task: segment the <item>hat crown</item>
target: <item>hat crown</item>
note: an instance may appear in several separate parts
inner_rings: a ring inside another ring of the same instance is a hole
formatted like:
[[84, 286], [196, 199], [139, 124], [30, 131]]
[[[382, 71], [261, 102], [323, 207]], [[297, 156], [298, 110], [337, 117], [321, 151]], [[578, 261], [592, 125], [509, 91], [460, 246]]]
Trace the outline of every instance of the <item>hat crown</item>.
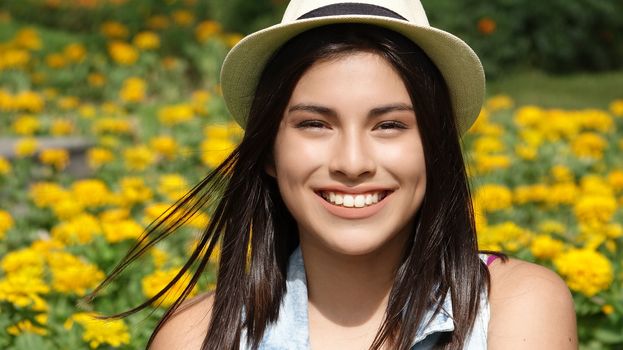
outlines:
[[[419, 0], [385, 0], [381, 1], [377, 0], [343, 0], [339, 1], [333, 0], [291, 0], [287, 7], [281, 23], [289, 23], [293, 22], [312, 11], [329, 6], [342, 4], [347, 5], [354, 5], [350, 7], [356, 7], [356, 5], [361, 5], [368, 8], [372, 5], [376, 7], [380, 7], [395, 13], [413, 24], [423, 26], [430, 26], [425, 12]], [[364, 15], [367, 13], [345, 13], [342, 15]]]

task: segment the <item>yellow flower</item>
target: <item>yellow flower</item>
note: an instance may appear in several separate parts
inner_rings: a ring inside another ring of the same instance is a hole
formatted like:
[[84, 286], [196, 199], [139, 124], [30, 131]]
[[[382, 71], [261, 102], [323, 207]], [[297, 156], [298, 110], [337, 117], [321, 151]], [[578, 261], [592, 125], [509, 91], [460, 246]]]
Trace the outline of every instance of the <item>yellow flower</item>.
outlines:
[[8, 212], [4, 210], [0, 210], [0, 239], [4, 238], [6, 233], [6, 232], [14, 226], [14, 222], [12, 217], [9, 212]]
[[534, 234], [530, 231], [521, 227], [510, 221], [507, 221], [500, 224], [487, 226], [478, 233], [478, 241], [479, 249], [484, 250], [507, 250], [513, 252], [528, 245], [531, 239]]
[[69, 154], [66, 150], [62, 149], [57, 149], [52, 148], [46, 149], [41, 151], [39, 155], [39, 160], [44, 164], [53, 166], [55, 169], [60, 170], [64, 169], [69, 163]]
[[508, 156], [504, 155], [494, 155], [476, 154], [474, 157], [476, 171], [481, 174], [487, 173], [496, 170], [505, 169], [509, 168], [511, 164], [511, 160]]
[[82, 213], [66, 221], [63, 221], [52, 228], [51, 235], [53, 239], [67, 245], [82, 245], [91, 243], [95, 236], [101, 234], [101, 227], [97, 218], [89, 214]]
[[611, 262], [603, 255], [595, 251], [586, 249], [572, 249], [567, 252], [561, 254], [554, 260], [554, 264], [559, 273], [564, 277], [569, 287], [573, 290], [590, 297], [609, 287], [613, 280], [614, 276], [613, 268]]
[[188, 184], [185, 178], [178, 174], [165, 174], [160, 176], [158, 190], [169, 201], [174, 202], [181, 198], [189, 189]]
[[506, 209], [511, 207], [512, 203], [512, 191], [507, 187], [502, 185], [492, 184], [488, 184], [482, 186], [477, 189], [473, 200], [481, 207], [484, 213]]
[[578, 112], [578, 123], [585, 129], [594, 130], [603, 133], [612, 132], [614, 129], [614, 121], [610, 115], [606, 112], [601, 110], [593, 109], [589, 109]]
[[[145, 224], [149, 224], [159, 218], [161, 215], [170, 214], [171, 210], [171, 205], [164, 203], [155, 203], [146, 207], [144, 211], [145, 216], [143, 220]], [[175, 217], [172, 218], [175, 219]]]
[[109, 209], [102, 212], [99, 216], [100, 221], [104, 223], [108, 223], [115, 222], [128, 219], [130, 215], [130, 213], [129, 209], [125, 208], [115, 208], [113, 209]]
[[83, 327], [84, 331], [82, 338], [85, 342], [89, 343], [90, 349], [95, 349], [104, 344], [110, 345], [112, 347], [119, 347], [130, 342], [130, 334], [127, 326], [123, 320], [102, 320], [95, 318], [96, 314], [94, 313], [77, 313], [68, 318], [64, 324], [64, 328], [69, 330], [73, 327], [74, 321]]
[[139, 237], [143, 231], [143, 227], [139, 225], [136, 221], [127, 219], [125, 220], [114, 221], [102, 223], [102, 227], [104, 236], [109, 243], [116, 243], [124, 240], [131, 239], [135, 239]]
[[505, 146], [503, 142], [498, 138], [488, 136], [484, 136], [475, 140], [473, 148], [476, 153], [483, 154], [489, 154], [502, 152], [505, 150]]
[[623, 170], [614, 170], [609, 173], [607, 178], [610, 185], [615, 191], [619, 192], [623, 191]]
[[46, 65], [51, 68], [57, 69], [62, 68], [68, 64], [66, 57], [59, 53], [51, 53], [53, 54], [48, 54], [45, 58]]
[[192, 93], [192, 103], [193, 109], [195, 113], [203, 115], [207, 115], [208, 112], [207, 107], [208, 102], [211, 100], [211, 95], [209, 91], [203, 90], [197, 90]]
[[112, 21], [106, 21], [101, 25], [100, 30], [103, 35], [110, 39], [123, 39], [127, 37], [129, 33], [128, 28], [120, 22]]
[[18, 47], [30, 50], [39, 50], [42, 46], [41, 40], [38, 33], [35, 29], [30, 27], [26, 27], [19, 30], [16, 34], [13, 40]]
[[80, 102], [80, 101], [77, 97], [73, 96], [65, 96], [67, 97], [60, 98], [57, 103], [58, 107], [63, 110], [71, 110], [75, 109], [79, 106]]
[[171, 105], [161, 108], [158, 112], [158, 117], [161, 123], [167, 126], [173, 126], [191, 120], [194, 116], [194, 114], [192, 106], [188, 104], [179, 104], [175, 105]]
[[580, 183], [581, 189], [584, 194], [590, 195], [594, 195], [613, 196], [614, 194], [613, 188], [610, 186], [606, 178], [595, 174], [587, 174], [581, 178]]
[[95, 107], [91, 104], [85, 103], [79, 108], [79, 112], [80, 116], [84, 118], [89, 119], [93, 118], [96, 114], [97, 112]]
[[169, 257], [168, 253], [164, 250], [160, 248], [156, 247], [155, 247], [153, 248], [152, 248], [150, 253], [152, 257], [154, 265], [157, 269], [161, 269], [169, 258]]
[[225, 124], [211, 124], [213, 125], [208, 125], [204, 128], [203, 133], [204, 131], [204, 136], [208, 139], [225, 139], [229, 137], [230, 136], [230, 132], [227, 125]]
[[93, 87], [100, 87], [104, 85], [106, 83], [106, 79], [104, 75], [99, 73], [90, 73], [87, 77], [88, 84]]
[[570, 182], [574, 181], [574, 175], [572, 171], [567, 167], [563, 165], [556, 165], [552, 167], [551, 166], [550, 173], [556, 183], [557, 182]]
[[26, 319], [27, 320], [22, 320], [15, 324], [7, 328], [7, 333], [8, 333], [14, 336], [17, 336], [23, 333], [31, 333], [41, 335], [47, 335], [47, 329], [33, 324], [30, 320]]
[[85, 59], [87, 52], [85, 46], [79, 43], [71, 43], [64, 47], [63, 53], [66, 59], [71, 62], [77, 63], [81, 62]]
[[142, 79], [137, 77], [130, 77], [124, 81], [121, 89], [120, 94], [121, 99], [125, 102], [135, 103], [143, 101], [145, 98], [147, 86], [146, 82]]
[[10, 303], [19, 308], [30, 308], [34, 309], [35, 305], [40, 309], [42, 305], [46, 305], [45, 300], [41, 298], [41, 294], [46, 294], [50, 291], [49, 287], [41, 278], [25, 274], [12, 274], [0, 279], [0, 301], [5, 301]]
[[558, 183], [553, 185], [549, 187], [549, 191], [548, 195], [544, 198], [546, 203], [551, 206], [557, 206], [562, 204], [571, 205], [575, 203], [579, 194], [579, 190], [575, 184], [571, 182], [567, 183]]
[[564, 247], [564, 242], [554, 239], [547, 235], [538, 235], [532, 239], [530, 246], [530, 250], [533, 256], [539, 259], [551, 259], [555, 258], [563, 251]]
[[164, 156], [165, 158], [170, 159], [174, 158], [175, 154], [176, 154], [179, 147], [176, 141], [170, 136], [163, 135], [161, 136], [155, 137], [150, 140], [150, 146], [158, 153]]
[[515, 124], [523, 128], [528, 128], [538, 126], [545, 117], [545, 112], [542, 108], [535, 106], [526, 106], [519, 108], [515, 111], [514, 120]]
[[133, 40], [133, 44], [137, 47], [142, 50], [151, 50], [156, 49], [160, 47], [160, 37], [156, 33], [149, 31], [144, 31], [139, 33], [135, 36]]
[[515, 146], [515, 154], [519, 157], [525, 160], [534, 160], [537, 158], [538, 154], [538, 149], [534, 147], [520, 144], [520, 145]]
[[223, 39], [227, 46], [230, 48], [236, 45], [243, 37], [243, 35], [236, 33], [227, 33], [229, 34], [225, 34]]
[[28, 157], [34, 155], [38, 148], [38, 142], [33, 138], [23, 138], [18, 141], [15, 146], [15, 152], [16, 156], [21, 158]]
[[500, 110], [513, 108], [514, 102], [508, 95], [497, 95], [490, 98], [486, 101], [486, 104], [487, 108], [493, 112]]
[[94, 133], [99, 134], [111, 133], [116, 134], [128, 134], [132, 133], [133, 129], [131, 124], [129, 120], [117, 118], [100, 118], [94, 122], [92, 127]]
[[120, 64], [125, 65], [132, 65], [138, 60], [139, 56], [139, 52], [132, 46], [124, 42], [120, 41], [114, 41], [108, 45], [108, 50], [109, 54], [114, 61]]
[[610, 196], [584, 195], [577, 199], [573, 209], [576, 217], [582, 223], [594, 224], [595, 223], [606, 223], [611, 220], [617, 208], [617, 203], [615, 198]]
[[154, 153], [147, 147], [143, 145], [137, 145], [139, 146], [130, 147], [126, 148], [123, 152], [124, 162], [125, 160], [125, 165], [128, 170], [140, 171], [144, 170], [155, 162], [156, 158]]
[[63, 199], [71, 195], [66, 190], [56, 183], [48, 182], [37, 182], [31, 186], [29, 194], [31, 198], [34, 202], [37, 207], [48, 207]]
[[[144, 277], [141, 281], [143, 293], [147, 298], [152, 298], [166, 286], [175, 276], [180, 270], [180, 268], [173, 268], [166, 270], [157, 270], [153, 273]], [[171, 305], [180, 294], [191, 276], [187, 271], [182, 276], [178, 282], [170, 289], [170, 291], [156, 301], [157, 305], [163, 307], [167, 307]], [[190, 292], [189, 296], [193, 296], [198, 293], [198, 288], [195, 286]]]
[[613, 313], [614, 313], [615, 310], [613, 306], [609, 304], [604, 304], [601, 309], [604, 314], [609, 315]]
[[43, 275], [45, 265], [45, 261], [39, 252], [29, 248], [22, 248], [22, 249], [10, 251], [0, 260], [0, 266], [6, 275], [22, 275], [34, 277], [42, 277]]
[[208, 138], [201, 143], [201, 159], [204, 164], [211, 168], [215, 168], [225, 160], [235, 148], [237, 145], [228, 139], [224, 138]]
[[199, 23], [195, 30], [195, 34], [196, 40], [200, 43], [204, 43], [215, 36], [221, 32], [221, 27], [219, 23], [215, 21], [207, 20]]
[[76, 256], [66, 252], [53, 252], [49, 254], [48, 262], [52, 275], [52, 281], [51, 285], [54, 290], [61, 293], [82, 296], [86, 294], [87, 290], [96, 286], [105, 276], [103, 272], [96, 266]]
[[173, 22], [174, 21], [177, 25], [182, 26], [187, 26], [191, 25], [194, 21], [195, 20], [194, 16], [190, 11], [186, 10], [177, 10], [172, 13]]
[[37, 132], [40, 128], [40, 122], [35, 116], [31, 115], [22, 115], [15, 119], [11, 126], [13, 132], [19, 135], [28, 136], [32, 135]]
[[6, 175], [10, 173], [12, 168], [10, 162], [4, 158], [5, 157], [0, 156], [0, 175]]
[[525, 185], [516, 187], [513, 194], [514, 198], [514, 202], [518, 204], [525, 204], [531, 202], [540, 202], [544, 201], [549, 194], [549, 189], [546, 185], [542, 184], [535, 184], [533, 185]]
[[144, 182], [142, 178], [138, 177], [125, 177], [120, 180], [121, 191], [121, 195], [125, 202], [131, 206], [137, 203], [142, 203], [147, 201], [151, 199], [153, 195], [151, 190]]
[[50, 133], [55, 136], [63, 136], [71, 134], [74, 131], [75, 127], [73, 121], [72, 121], [68, 119], [54, 119], [50, 127]]
[[95, 179], [82, 179], [74, 182], [71, 187], [75, 199], [87, 208], [98, 207], [109, 204], [111, 192], [103, 181]]
[[546, 220], [539, 223], [538, 230], [544, 233], [549, 235], [553, 234], [557, 234], [562, 235], [567, 229], [564, 224], [558, 221], [552, 220]]
[[87, 155], [87, 161], [89, 165], [92, 169], [97, 169], [103, 165], [112, 162], [115, 158], [113, 153], [109, 150], [105, 148], [97, 147], [93, 147], [88, 150]]
[[154, 30], [158, 30], [167, 28], [169, 25], [169, 20], [166, 16], [160, 15], [155, 15], [153, 16], [148, 18], [147, 21], [147, 27]]
[[76, 217], [84, 212], [84, 206], [79, 202], [70, 196], [67, 197], [51, 205], [53, 211], [57, 218], [61, 220], [65, 220]]
[[0, 70], [15, 69], [22, 69], [27, 66], [31, 59], [31, 55], [28, 51], [20, 49], [7, 49], [0, 53]]
[[611, 102], [609, 108], [611, 113], [615, 115], [615, 116], [622, 117], [623, 115], [623, 99], [619, 99]]
[[600, 159], [603, 157], [603, 153], [607, 146], [607, 141], [603, 137], [596, 133], [590, 132], [586, 132], [581, 134], [575, 138], [571, 142], [571, 149], [574, 155], [580, 158], [585, 158]]
[[529, 147], [538, 148], [543, 144], [544, 140], [544, 136], [541, 132], [530, 129], [522, 129], [518, 131], [522, 143]]

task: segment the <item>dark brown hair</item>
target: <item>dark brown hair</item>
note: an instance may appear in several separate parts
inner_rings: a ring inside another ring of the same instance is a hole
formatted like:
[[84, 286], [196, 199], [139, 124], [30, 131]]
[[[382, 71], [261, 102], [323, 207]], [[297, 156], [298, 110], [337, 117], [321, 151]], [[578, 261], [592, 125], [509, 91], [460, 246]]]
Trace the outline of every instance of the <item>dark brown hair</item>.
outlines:
[[224, 162], [212, 172], [165, 215], [148, 228], [147, 232], [100, 286], [93, 293], [91, 297], [148, 248], [172, 232], [201, 208], [207, 206], [218, 196], [209, 226], [204, 231], [196, 248], [178, 275], [157, 295], [132, 309], [112, 317], [124, 317], [147, 307], [170, 289], [187, 270], [193, 271], [193, 276], [180, 296], [160, 321], [149, 342], [186, 297], [201, 275], [216, 244], [220, 241], [222, 245], [212, 317], [202, 349], [238, 349], [242, 330], [246, 332], [250, 346], [257, 348], [268, 325], [278, 319], [280, 303], [285, 292], [287, 263], [290, 255], [298, 245], [297, 226], [281, 199], [275, 179], [265, 173], [265, 165], [270, 162], [278, 127], [292, 92], [299, 79], [314, 63], [358, 52], [369, 52], [379, 55], [392, 65], [402, 78], [413, 102], [425, 156], [427, 182], [424, 200], [416, 216], [416, 224], [395, 277], [384, 319], [370, 349], [378, 349], [387, 344], [396, 349], [409, 349], [427, 309], [432, 308], [439, 313], [444, 296], [450, 291], [455, 329], [441, 338], [438, 348], [461, 349], [474, 324], [482, 294], [489, 286], [489, 275], [486, 267], [479, 259], [469, 186], [462, 154], [460, 138], [447, 87], [441, 73], [424, 52], [410, 40], [395, 32], [366, 24], [336, 24], [310, 30], [299, 35], [284, 45], [268, 62], [257, 87], [244, 136], [240, 144]]

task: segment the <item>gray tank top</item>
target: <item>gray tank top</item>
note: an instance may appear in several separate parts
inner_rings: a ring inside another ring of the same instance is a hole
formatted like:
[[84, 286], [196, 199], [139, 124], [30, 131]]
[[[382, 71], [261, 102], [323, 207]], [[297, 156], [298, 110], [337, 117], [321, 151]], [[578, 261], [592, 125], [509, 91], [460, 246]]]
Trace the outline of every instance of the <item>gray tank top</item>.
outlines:
[[[306, 278], [301, 250], [299, 246], [290, 257], [287, 274], [286, 293], [283, 298], [278, 320], [267, 327], [259, 347], [260, 350], [310, 350], [308, 327], [307, 303], [308, 299], [307, 295]], [[448, 332], [454, 330], [451, 299], [448, 293], [443, 304], [442, 311], [438, 313], [426, 327], [420, 327], [417, 331], [411, 350], [420, 350], [431, 349], [443, 332]], [[489, 318], [489, 305], [487, 296], [483, 295], [481, 299], [480, 310], [471, 333], [466, 342], [463, 350], [481, 350], [487, 348], [487, 333]], [[244, 330], [243, 330], [240, 343], [240, 349], [251, 349], [247, 344]], [[433, 310], [428, 310], [424, 319], [429, 320], [433, 315]], [[480, 253], [480, 258], [486, 262], [487, 255]]]

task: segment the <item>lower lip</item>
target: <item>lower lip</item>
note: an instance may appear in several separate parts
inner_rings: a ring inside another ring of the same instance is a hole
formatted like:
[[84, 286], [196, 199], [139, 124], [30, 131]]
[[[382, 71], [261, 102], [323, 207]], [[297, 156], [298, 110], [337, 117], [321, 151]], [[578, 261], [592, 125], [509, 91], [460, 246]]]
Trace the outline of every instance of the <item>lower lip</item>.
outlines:
[[348, 219], [362, 219], [370, 217], [374, 215], [380, 211], [385, 205], [390, 198], [391, 194], [389, 194], [382, 200], [377, 203], [361, 208], [351, 207], [347, 207], [334, 205], [328, 202], [319, 195], [317, 193], [316, 197], [327, 210], [332, 214], [341, 218]]

